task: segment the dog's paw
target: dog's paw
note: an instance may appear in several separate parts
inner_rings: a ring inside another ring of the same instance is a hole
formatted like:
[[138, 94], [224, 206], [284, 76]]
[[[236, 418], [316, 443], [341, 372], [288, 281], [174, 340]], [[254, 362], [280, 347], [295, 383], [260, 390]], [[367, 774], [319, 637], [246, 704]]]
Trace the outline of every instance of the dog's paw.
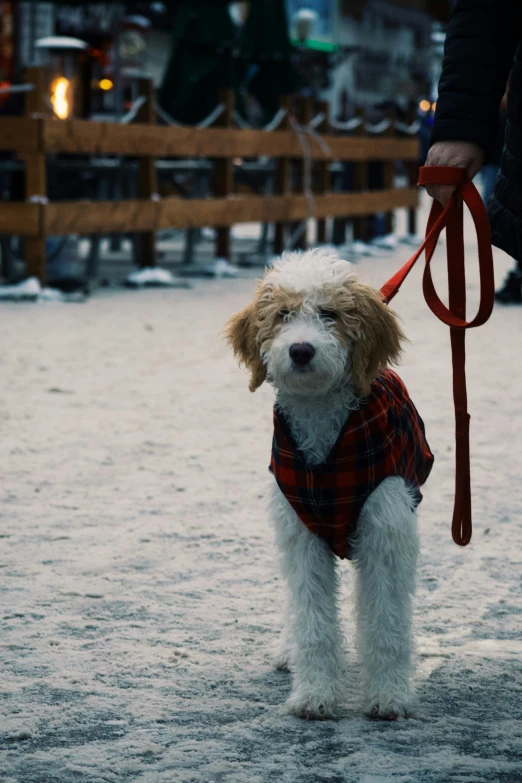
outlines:
[[364, 712], [370, 719], [379, 720], [393, 721], [400, 717], [408, 717], [412, 716], [414, 708], [412, 698], [403, 700], [397, 699], [381, 698], [383, 699], [374, 700], [365, 708]]
[[292, 667], [292, 650], [286, 647], [282, 647], [274, 654], [273, 659], [273, 664], [276, 670], [287, 673], [291, 671]]
[[276, 654], [273, 661], [274, 667], [277, 670], [288, 674], [291, 670], [291, 668], [289, 656], [285, 656], [284, 654]]
[[286, 704], [288, 713], [300, 718], [308, 720], [325, 720], [337, 717], [338, 711], [338, 700], [332, 695], [310, 691], [300, 690], [291, 694]]

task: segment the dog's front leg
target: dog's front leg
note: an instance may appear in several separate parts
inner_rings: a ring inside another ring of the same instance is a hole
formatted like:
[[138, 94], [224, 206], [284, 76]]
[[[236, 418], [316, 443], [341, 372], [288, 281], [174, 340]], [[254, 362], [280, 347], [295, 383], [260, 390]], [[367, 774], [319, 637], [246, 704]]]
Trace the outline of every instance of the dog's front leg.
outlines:
[[334, 556], [326, 544], [311, 533], [299, 519], [279, 490], [275, 486], [272, 509], [276, 525], [276, 540], [281, 556], [282, 571], [289, 589], [288, 627], [283, 638], [286, 655], [290, 657], [293, 669], [292, 693], [287, 703], [289, 712], [299, 717], [310, 719], [324, 719], [336, 716], [342, 696], [342, 637], [340, 632], [337, 601], [338, 579]]
[[283, 672], [289, 672], [293, 669], [295, 661], [295, 648], [292, 629], [293, 623], [292, 607], [289, 595], [284, 613], [284, 624], [282, 634], [279, 643], [277, 651], [274, 657], [274, 664], [276, 669]]
[[412, 499], [401, 478], [395, 477], [385, 480], [372, 494], [365, 505], [359, 519], [354, 551], [357, 574], [357, 645], [362, 668], [365, 712], [373, 718], [393, 719], [410, 713], [414, 702], [411, 683], [412, 667], [412, 597], [414, 593], [418, 550], [416, 514], [412, 509]]

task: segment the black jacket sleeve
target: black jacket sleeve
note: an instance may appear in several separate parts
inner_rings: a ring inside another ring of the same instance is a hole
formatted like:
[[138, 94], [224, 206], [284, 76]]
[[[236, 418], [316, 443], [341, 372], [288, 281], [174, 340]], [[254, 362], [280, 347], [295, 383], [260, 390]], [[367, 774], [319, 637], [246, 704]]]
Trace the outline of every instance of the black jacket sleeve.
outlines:
[[439, 84], [439, 92], [431, 143], [443, 140], [463, 140], [475, 142], [488, 152], [495, 142], [499, 106], [504, 92], [518, 42], [522, 37], [522, 3], [518, 0], [456, 0], [446, 37], [442, 72]]

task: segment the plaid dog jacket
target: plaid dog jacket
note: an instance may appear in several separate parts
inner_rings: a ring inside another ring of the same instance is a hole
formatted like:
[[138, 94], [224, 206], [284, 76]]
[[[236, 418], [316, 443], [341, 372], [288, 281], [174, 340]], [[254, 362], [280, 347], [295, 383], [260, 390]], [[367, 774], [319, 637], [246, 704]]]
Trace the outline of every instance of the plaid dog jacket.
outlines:
[[426, 440], [424, 425], [403, 383], [396, 373], [388, 369], [373, 384], [369, 396], [363, 400], [359, 409], [352, 411], [328, 457], [320, 465], [309, 465], [295, 443], [282, 410], [275, 406], [274, 411], [274, 433], [270, 469], [273, 473], [279, 487], [301, 520], [311, 532], [323, 538], [339, 558], [351, 558], [350, 537], [355, 533], [358, 519], [364, 504], [370, 495], [386, 477], [401, 476], [409, 488], [414, 489], [416, 506], [423, 499], [419, 489], [429, 477], [434, 459]]

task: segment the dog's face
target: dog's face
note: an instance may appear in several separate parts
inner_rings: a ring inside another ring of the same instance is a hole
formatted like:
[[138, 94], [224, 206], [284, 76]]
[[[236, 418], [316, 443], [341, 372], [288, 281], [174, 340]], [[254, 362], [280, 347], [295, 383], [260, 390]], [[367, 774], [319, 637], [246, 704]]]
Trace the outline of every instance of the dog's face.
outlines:
[[287, 254], [270, 268], [258, 285], [254, 301], [229, 321], [226, 330], [227, 338], [239, 360], [251, 371], [250, 391], [254, 391], [268, 378], [279, 390], [302, 395], [318, 395], [349, 382], [357, 396], [363, 397], [369, 393], [371, 383], [386, 365], [398, 361], [404, 336], [399, 326], [395, 313], [385, 306], [378, 291], [357, 279], [351, 270], [351, 265], [329, 252], [316, 250], [298, 254]]

